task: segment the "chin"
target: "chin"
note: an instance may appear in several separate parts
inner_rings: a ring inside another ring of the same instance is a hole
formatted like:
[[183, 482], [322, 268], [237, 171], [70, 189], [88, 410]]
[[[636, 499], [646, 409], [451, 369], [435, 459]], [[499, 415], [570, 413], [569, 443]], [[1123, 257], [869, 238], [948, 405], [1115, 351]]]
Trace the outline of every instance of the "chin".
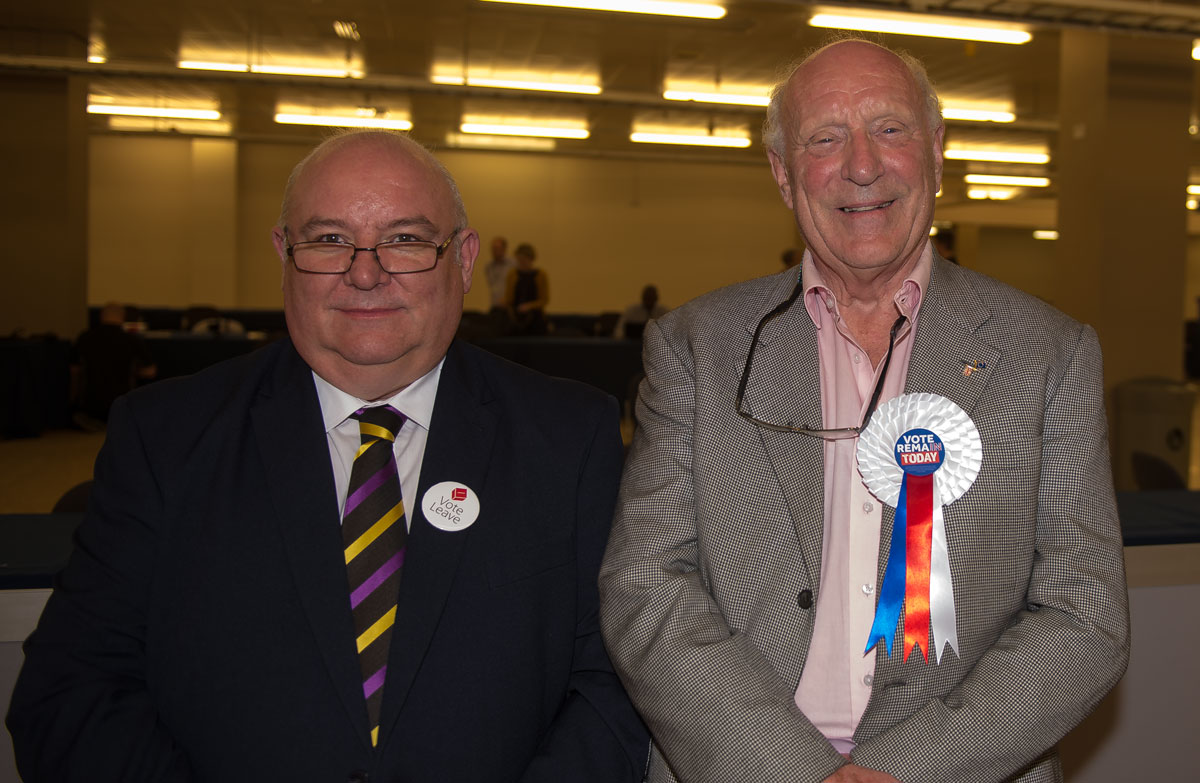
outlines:
[[342, 359], [352, 364], [362, 366], [371, 366], [384, 365], [398, 361], [418, 347], [410, 344], [373, 344], [356, 344], [335, 346], [334, 350]]

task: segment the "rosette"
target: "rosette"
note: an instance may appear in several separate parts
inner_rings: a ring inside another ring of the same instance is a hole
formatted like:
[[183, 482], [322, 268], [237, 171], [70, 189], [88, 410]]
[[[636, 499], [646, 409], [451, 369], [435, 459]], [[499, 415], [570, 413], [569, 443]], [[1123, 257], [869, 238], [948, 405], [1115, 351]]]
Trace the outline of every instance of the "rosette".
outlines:
[[914, 645], [919, 645], [927, 662], [931, 639], [939, 663], [946, 645], [958, 653], [956, 613], [942, 508], [965, 494], [979, 473], [983, 449], [978, 432], [970, 417], [952, 401], [935, 393], [904, 394], [879, 406], [859, 439], [857, 454], [859, 469], [866, 486], [879, 500], [896, 508], [887, 564], [877, 609], [866, 648], [868, 652], [883, 638], [890, 656], [902, 607], [904, 611], [904, 660], [908, 659]]

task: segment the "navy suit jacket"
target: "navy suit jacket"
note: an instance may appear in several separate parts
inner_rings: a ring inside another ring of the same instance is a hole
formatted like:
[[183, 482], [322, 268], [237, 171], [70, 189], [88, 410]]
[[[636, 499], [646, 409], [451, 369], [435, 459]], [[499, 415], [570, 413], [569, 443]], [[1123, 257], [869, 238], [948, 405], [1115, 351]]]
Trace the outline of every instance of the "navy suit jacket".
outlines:
[[[406, 498], [411, 529], [384, 692], [378, 748], [370, 745], [328, 448], [311, 372], [287, 340], [189, 378], [153, 384], [117, 402], [97, 467], [91, 507], [78, 533], [75, 550], [30, 640], [9, 715], [19, 768], [26, 780], [155, 781], [612, 781], [640, 779], [649, 742], [611, 667], [598, 628], [596, 575], [609, 528], [622, 457], [615, 403], [588, 386], [544, 377], [465, 344], [452, 344], [443, 367], [416, 499]], [[426, 522], [417, 499], [443, 480], [466, 484], [481, 499], [479, 520], [465, 530], [445, 533]]]

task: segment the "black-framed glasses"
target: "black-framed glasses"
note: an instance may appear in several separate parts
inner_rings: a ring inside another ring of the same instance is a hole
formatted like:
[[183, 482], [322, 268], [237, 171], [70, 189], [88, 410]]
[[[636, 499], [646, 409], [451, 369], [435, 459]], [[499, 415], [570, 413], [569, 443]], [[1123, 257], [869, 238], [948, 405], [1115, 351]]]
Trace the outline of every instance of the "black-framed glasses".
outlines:
[[343, 274], [350, 269], [358, 252], [372, 252], [383, 270], [390, 274], [412, 274], [432, 270], [462, 228], [457, 228], [440, 244], [428, 241], [392, 241], [380, 243], [372, 247], [358, 247], [348, 242], [305, 241], [287, 245], [286, 251], [299, 271], [316, 274]]
[[750, 376], [753, 359], [760, 335], [767, 323], [790, 308], [799, 297], [803, 289], [802, 280], [798, 280], [794, 289], [788, 298], [769, 312], [762, 318], [754, 332], [750, 349], [739, 384], [736, 396], [735, 408], [738, 415], [760, 427], [779, 432], [792, 432], [823, 439], [843, 439], [857, 436], [866, 428], [876, 408], [887, 373], [894, 346], [896, 335], [907, 318], [901, 314], [891, 327], [888, 347], [880, 377], [877, 381], [861, 424], [855, 427], [825, 429], [812, 427], [774, 424], [757, 418], [743, 410], [743, 398]]

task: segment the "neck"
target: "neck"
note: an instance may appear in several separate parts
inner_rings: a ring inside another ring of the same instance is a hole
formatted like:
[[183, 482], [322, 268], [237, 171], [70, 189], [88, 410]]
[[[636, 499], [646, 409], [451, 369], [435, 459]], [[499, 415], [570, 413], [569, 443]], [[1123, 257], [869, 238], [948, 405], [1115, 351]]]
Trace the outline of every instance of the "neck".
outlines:
[[906, 280], [914, 272], [921, 255], [916, 254], [900, 263], [871, 269], [852, 268], [840, 263], [829, 264], [814, 255], [813, 262], [819, 269], [824, 282], [832, 292], [843, 314], [856, 313], [867, 315], [881, 311], [891, 314], [890, 318], [894, 320], [894, 298]]

